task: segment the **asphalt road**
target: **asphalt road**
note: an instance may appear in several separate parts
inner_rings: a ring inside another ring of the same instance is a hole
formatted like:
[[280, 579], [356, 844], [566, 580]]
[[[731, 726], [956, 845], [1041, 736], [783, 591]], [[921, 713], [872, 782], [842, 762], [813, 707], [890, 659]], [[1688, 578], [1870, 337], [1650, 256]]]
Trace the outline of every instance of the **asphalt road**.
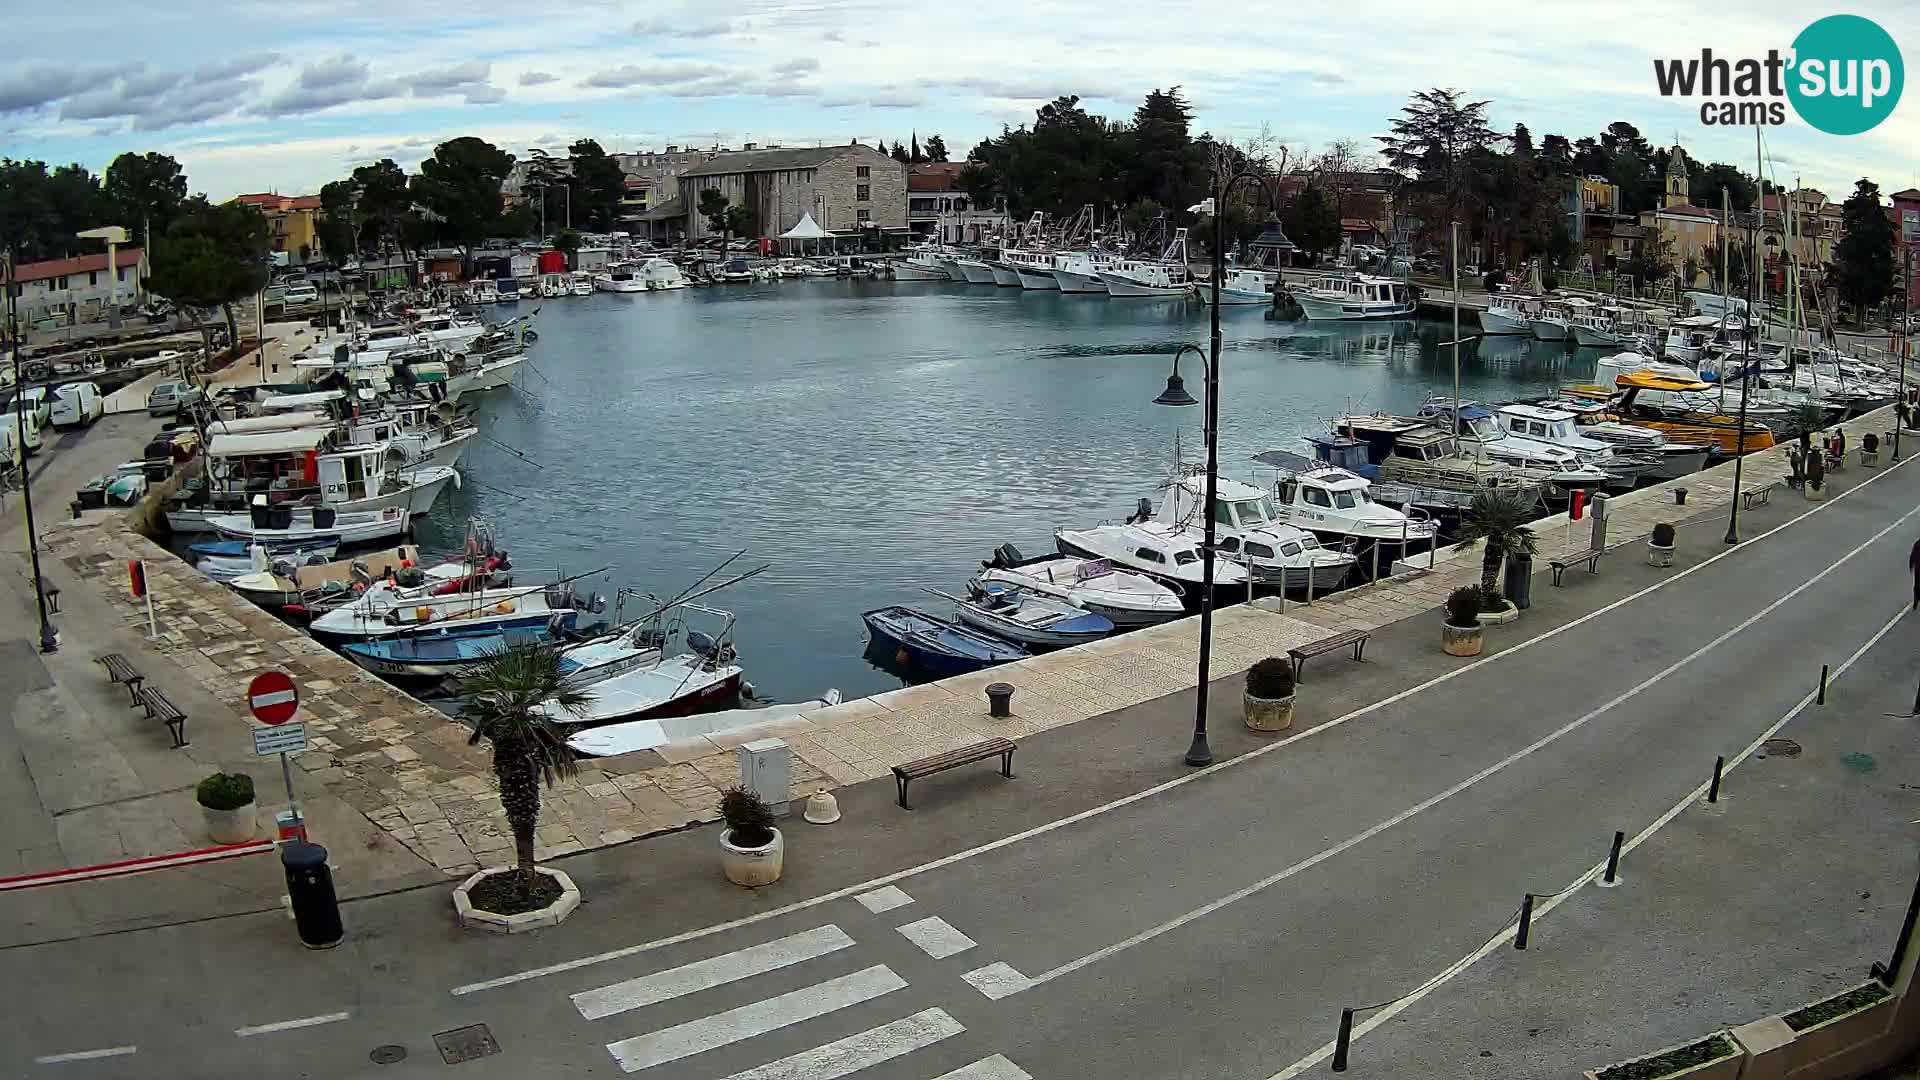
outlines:
[[[286, 946], [286, 921], [263, 915], [0, 952], [0, 980], [34, 992], [16, 996], [0, 1060], [33, 1076], [428, 1076], [447, 1068], [429, 1036], [483, 1023], [501, 1052], [460, 1064], [460, 1076], [637, 1075], [705, 1080], [880, 1080], [1111, 1077], [1269, 1078], [1312, 1056], [1331, 1036], [1339, 1008], [1398, 997], [1471, 954], [1502, 926], [1524, 892], [1555, 893], [1590, 872], [1616, 829], [1633, 836], [1685, 801], [1719, 755], [1736, 755], [1776, 726], [1813, 692], [1820, 666], [1917, 646], [1915, 623], [1898, 619], [1909, 596], [1905, 554], [1920, 530], [1920, 471], [1902, 468], [1725, 557], [1659, 578], [1661, 585], [1256, 755], [902, 879], [887, 889], [784, 911], [771, 905], [741, 926], [650, 947], [598, 908], [594, 946], [542, 974], [552, 950], [418, 931], [446, 901], [433, 889], [357, 909], [349, 944], [312, 958]], [[1840, 676], [1854, 690], [1912, 675], [1904, 665], [1863, 661]], [[375, 1065], [368, 1055], [383, 1044], [405, 1046], [405, 1061]], [[1719, 859], [1787, 858], [1742, 847], [1710, 854]], [[1720, 526], [1692, 525], [1695, 541]]]

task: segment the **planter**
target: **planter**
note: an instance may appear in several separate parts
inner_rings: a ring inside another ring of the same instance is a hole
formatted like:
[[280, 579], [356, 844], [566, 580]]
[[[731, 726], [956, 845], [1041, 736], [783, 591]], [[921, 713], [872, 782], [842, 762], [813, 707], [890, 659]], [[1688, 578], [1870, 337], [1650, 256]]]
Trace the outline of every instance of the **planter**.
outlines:
[[1278, 698], [1262, 698], [1243, 692], [1245, 726], [1251, 730], [1265, 732], [1279, 732], [1289, 728], [1293, 720], [1294, 695]]
[[1817, 487], [1808, 482], [1803, 488], [1805, 499], [1809, 501], [1825, 501], [1827, 497], [1827, 490], [1824, 485]]
[[1459, 627], [1443, 622], [1443, 650], [1449, 655], [1462, 657], [1477, 656], [1482, 652], [1484, 628], [1477, 625], [1470, 628]]
[[471, 891], [486, 878], [515, 869], [511, 867], [496, 867], [482, 870], [472, 875], [453, 891], [453, 899], [457, 917], [462, 926], [495, 933], [513, 934], [556, 925], [566, 919], [580, 906], [581, 895], [576, 885], [568, 875], [561, 871], [544, 867], [535, 867], [536, 873], [551, 879], [561, 887], [560, 896], [546, 907], [524, 912], [505, 914], [485, 910], [475, 906], [470, 898]]
[[[1588, 1080], [1675, 1080], [1684, 1076], [1688, 1080], [1737, 1080], [1745, 1064], [1745, 1056], [1738, 1045], [1724, 1030], [1691, 1042], [1599, 1068], [1584, 1071], [1582, 1075]], [[1724, 1045], [1705, 1049], [1708, 1059], [1691, 1064], [1681, 1063], [1701, 1056], [1687, 1052], [1718, 1039]], [[1662, 1070], [1663, 1058], [1673, 1061], [1672, 1068]]]
[[1481, 612], [1476, 617], [1481, 627], [1502, 625], [1516, 621], [1519, 616], [1519, 610], [1512, 602], [1505, 602], [1501, 611], [1491, 612]]
[[1674, 550], [1674, 545], [1657, 545], [1649, 541], [1647, 547], [1648, 554], [1647, 559], [1648, 565], [1661, 568], [1669, 567], [1673, 564]]
[[746, 887], [759, 887], [771, 884], [780, 879], [783, 869], [784, 839], [779, 828], [772, 828], [773, 839], [767, 844], [756, 848], [739, 847], [731, 842], [732, 829], [723, 829], [720, 838], [723, 871], [729, 882]]
[[256, 803], [251, 802], [230, 810], [218, 810], [204, 806], [200, 807], [210, 838], [217, 844], [234, 844], [247, 842], [254, 838], [256, 830]]
[[[1793, 1041], [1781, 1049], [1785, 1056], [1785, 1075], [1811, 1068], [1826, 1060], [1848, 1052], [1884, 1034], [1893, 1017], [1895, 1000], [1876, 982], [1868, 982], [1781, 1016], [1781, 1020], [1790, 1028], [1796, 1028]], [[1842, 998], [1879, 989], [1881, 996], [1807, 1024], [1807, 1015], [1833, 1011], [1829, 1003], [1842, 1004]]]

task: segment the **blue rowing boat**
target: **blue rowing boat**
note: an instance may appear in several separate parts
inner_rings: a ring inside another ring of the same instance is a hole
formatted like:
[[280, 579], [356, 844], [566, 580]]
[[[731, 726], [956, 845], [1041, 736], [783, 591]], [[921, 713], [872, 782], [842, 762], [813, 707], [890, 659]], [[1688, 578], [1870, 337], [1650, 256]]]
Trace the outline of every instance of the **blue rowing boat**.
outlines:
[[303, 556], [313, 554], [324, 554], [330, 558], [339, 547], [339, 538], [335, 536], [320, 536], [292, 541], [263, 540], [259, 541], [233, 540], [196, 542], [189, 546], [190, 553], [197, 557], [248, 558], [250, 546], [263, 546], [269, 556]]
[[550, 644], [562, 639], [572, 620], [570, 611], [565, 619], [555, 619], [550, 625], [435, 631], [348, 643], [340, 646], [342, 652], [365, 670], [387, 677], [442, 678], [462, 675], [491, 656], [521, 644]]
[[998, 664], [1024, 659], [1030, 654], [1022, 647], [970, 628], [911, 608], [894, 606], [867, 611], [862, 617], [875, 644], [892, 651], [894, 661], [919, 673], [944, 675], [968, 673]]

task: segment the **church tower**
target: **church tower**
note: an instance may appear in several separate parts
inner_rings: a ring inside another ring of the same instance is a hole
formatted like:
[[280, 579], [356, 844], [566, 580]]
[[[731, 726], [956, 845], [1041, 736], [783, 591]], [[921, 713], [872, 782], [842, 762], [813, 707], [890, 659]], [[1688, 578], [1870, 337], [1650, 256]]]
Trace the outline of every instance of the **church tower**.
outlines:
[[1671, 148], [1665, 178], [1664, 207], [1671, 207], [1688, 204], [1690, 200], [1690, 187], [1688, 167], [1685, 152], [1677, 143]]

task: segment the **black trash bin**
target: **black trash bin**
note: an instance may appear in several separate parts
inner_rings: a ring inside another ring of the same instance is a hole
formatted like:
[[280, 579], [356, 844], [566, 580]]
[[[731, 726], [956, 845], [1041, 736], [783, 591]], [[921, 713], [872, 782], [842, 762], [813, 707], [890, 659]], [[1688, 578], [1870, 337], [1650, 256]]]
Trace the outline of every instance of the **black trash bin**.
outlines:
[[1526, 610], [1530, 605], [1530, 594], [1533, 560], [1528, 554], [1507, 554], [1505, 563], [1503, 583], [1503, 594], [1507, 600], [1520, 610]]
[[304, 945], [311, 949], [332, 948], [342, 940], [343, 930], [339, 908], [324, 846], [295, 840], [285, 845], [281, 853], [291, 905], [299, 935]]

